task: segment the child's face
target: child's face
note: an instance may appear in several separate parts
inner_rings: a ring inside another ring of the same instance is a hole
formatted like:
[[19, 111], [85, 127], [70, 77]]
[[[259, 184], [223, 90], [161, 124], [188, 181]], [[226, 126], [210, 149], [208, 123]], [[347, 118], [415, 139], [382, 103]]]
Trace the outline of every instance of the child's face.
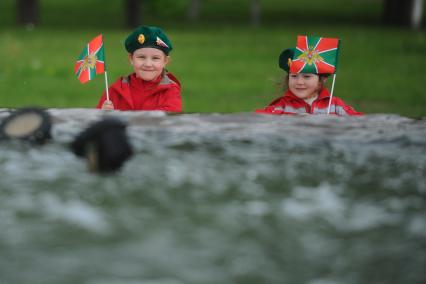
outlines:
[[129, 54], [129, 59], [134, 69], [136, 76], [146, 81], [150, 81], [156, 79], [162, 72], [164, 68], [169, 62], [169, 57], [165, 55], [164, 51], [154, 48], [141, 48], [136, 50], [135, 50], [133, 54]]
[[309, 99], [313, 97], [318, 96], [321, 86], [319, 76], [315, 74], [301, 73], [296, 74], [291, 72], [289, 75], [289, 81], [288, 85], [291, 92], [299, 98], [302, 99]]

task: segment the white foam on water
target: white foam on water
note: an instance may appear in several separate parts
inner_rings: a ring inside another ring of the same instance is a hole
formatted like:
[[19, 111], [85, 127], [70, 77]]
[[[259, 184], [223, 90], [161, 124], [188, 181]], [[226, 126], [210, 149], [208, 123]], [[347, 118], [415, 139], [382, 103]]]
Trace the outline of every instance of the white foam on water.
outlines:
[[250, 201], [246, 203], [246, 210], [249, 215], [258, 216], [263, 216], [270, 212], [270, 210], [271, 210], [269, 205], [267, 202], [259, 201]]
[[167, 163], [165, 167], [165, 173], [168, 181], [169, 183], [174, 185], [179, 186], [184, 183], [187, 179], [188, 170], [187, 169], [187, 165], [181, 160], [176, 159], [172, 159], [167, 162]]
[[426, 238], [426, 214], [424, 213], [421, 213], [417, 214], [413, 217], [411, 219], [407, 225], [408, 227], [408, 231], [412, 234], [421, 237]]
[[307, 284], [343, 284], [342, 282], [329, 279], [315, 279], [313, 280], [312, 280], [306, 283]]
[[[367, 280], [375, 252], [382, 260], [371, 270], [390, 279], [385, 270], [391, 265], [412, 267], [414, 276], [421, 277], [424, 258], [419, 250], [426, 233], [424, 206], [425, 179], [423, 175], [426, 163], [424, 159], [426, 123], [396, 116], [366, 116], [358, 118], [343, 118], [320, 116], [275, 117], [250, 114], [194, 114], [168, 115], [164, 113], [114, 112], [115, 116], [129, 123], [127, 131], [133, 145], [137, 145], [134, 157], [116, 174], [107, 176], [87, 174], [84, 162], [72, 154], [66, 146], [78, 132], [109, 113], [97, 110], [77, 109], [51, 109], [54, 119], [53, 140], [45, 146], [0, 147], [0, 223], [3, 229], [0, 238], [6, 251], [15, 261], [1, 263], [9, 279], [21, 273], [25, 279], [48, 273], [53, 268], [58, 274], [58, 282], [82, 282], [92, 284], [125, 283], [173, 284], [188, 283], [231, 283], [253, 275], [259, 282], [268, 283], [267, 279], [296, 279], [291, 283], [336, 284], [341, 279]], [[87, 234], [73, 235], [71, 241], [64, 233], [71, 231], [78, 232], [83, 230], [109, 241], [88, 245]], [[16, 249], [24, 244], [33, 252], [33, 261]], [[28, 273], [13, 264], [26, 260]], [[314, 275], [310, 279], [293, 272], [292, 268]], [[86, 268], [94, 259], [98, 260], [92, 270]], [[401, 279], [411, 279], [409, 274], [400, 274]], [[383, 239], [388, 246], [376, 246]], [[406, 246], [411, 239], [419, 240]], [[120, 228], [127, 233], [114, 232]], [[314, 274], [319, 271], [330, 274]]]
[[124, 278], [120, 278], [114, 279], [106, 278], [102, 278], [85, 282], [87, 284], [184, 284], [186, 283], [176, 279], [163, 278], [153, 279], [128, 279], [128, 277]]
[[321, 184], [317, 187], [295, 187], [292, 192], [292, 196], [281, 201], [281, 209], [284, 214], [297, 219], [305, 219], [317, 214], [326, 215], [333, 218], [341, 214], [346, 206], [344, 201], [333, 189], [329, 184]]
[[292, 196], [281, 201], [281, 209], [285, 216], [290, 216], [297, 219], [304, 220], [308, 220], [314, 217], [320, 217], [341, 230], [354, 231], [360, 231], [372, 229], [379, 226], [386, 225], [393, 225], [400, 221], [401, 216], [399, 212], [390, 212], [386, 207], [386, 202], [374, 203], [366, 201], [358, 203], [346, 200], [344, 192], [337, 190], [338, 187], [333, 187], [327, 184], [322, 184], [317, 187], [310, 188], [304, 187], [298, 187], [294, 188]]
[[347, 216], [342, 222], [341, 226], [347, 230], [360, 231], [365, 230], [372, 229], [379, 226], [386, 225], [392, 225], [400, 221], [401, 216], [400, 216], [399, 212], [393, 213], [390, 212], [385, 208], [383, 203], [372, 204], [371, 202], [364, 202], [360, 203], [354, 204], [349, 208]]
[[47, 218], [54, 220], [61, 220], [73, 225], [83, 228], [94, 233], [103, 234], [110, 233], [111, 229], [107, 221], [106, 215], [100, 210], [80, 200], [60, 200], [56, 195], [44, 193], [40, 198], [40, 210], [45, 214]]

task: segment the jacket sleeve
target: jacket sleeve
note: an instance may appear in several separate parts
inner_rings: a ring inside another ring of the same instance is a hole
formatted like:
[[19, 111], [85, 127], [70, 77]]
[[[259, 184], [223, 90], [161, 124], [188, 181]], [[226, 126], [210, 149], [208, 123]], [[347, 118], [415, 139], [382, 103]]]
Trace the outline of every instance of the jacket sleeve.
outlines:
[[365, 114], [364, 113], [356, 111], [353, 107], [346, 105], [344, 108], [347, 114], [351, 116], [361, 115]]
[[345, 115], [352, 116], [363, 115], [364, 113], [356, 111], [353, 107], [346, 104], [342, 99], [335, 97], [335, 101], [334, 103], [342, 109], [341, 113], [340, 114], [337, 107], [336, 110], [336, 114], [339, 115]]
[[168, 112], [182, 112], [182, 105], [181, 90], [180, 86], [176, 84], [167, 89], [163, 95], [159, 103], [157, 110], [160, 110]]
[[285, 113], [281, 110], [273, 106], [268, 106], [262, 109], [256, 109], [255, 111], [256, 113], [267, 114], [283, 114]]
[[293, 113], [288, 113], [284, 111], [285, 106], [285, 102], [282, 98], [284, 97], [280, 97], [271, 102], [269, 105], [261, 109], [256, 109], [255, 111], [256, 113], [269, 114], [278, 114], [276, 115], [283, 114], [291, 114]]

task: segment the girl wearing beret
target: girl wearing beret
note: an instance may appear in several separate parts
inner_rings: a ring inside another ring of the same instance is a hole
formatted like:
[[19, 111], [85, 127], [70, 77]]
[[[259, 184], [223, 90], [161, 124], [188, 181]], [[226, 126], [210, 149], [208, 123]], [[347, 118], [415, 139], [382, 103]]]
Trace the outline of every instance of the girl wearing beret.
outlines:
[[[307, 69], [308, 63], [313, 64], [315, 56], [320, 55], [314, 50], [305, 50], [303, 54], [299, 48], [299, 56], [296, 55], [297, 49], [287, 49], [282, 52], [279, 59], [279, 65], [283, 70], [287, 71], [284, 81], [285, 88], [284, 95], [273, 101], [265, 108], [256, 110], [257, 113], [274, 114], [327, 114], [331, 96], [328, 90], [325, 86], [327, 79], [334, 70], [329, 69], [331, 65], [327, 64], [318, 64], [315, 68]], [[330, 110], [329, 114], [342, 116], [361, 115], [362, 113], [358, 112], [348, 105], [342, 99], [333, 96], [331, 99]], [[298, 43], [304, 41], [308, 41], [305, 36], [302, 40], [298, 38]], [[306, 58], [305, 62], [300, 62], [302, 58]], [[317, 42], [315, 46], [320, 46]], [[324, 54], [322, 57], [327, 58]]]
[[164, 69], [169, 62], [169, 54], [172, 49], [172, 44], [163, 31], [159, 27], [145, 26], [140, 26], [129, 35], [125, 41], [125, 48], [129, 54], [128, 55], [129, 60], [134, 72], [127, 76], [120, 78], [109, 87], [109, 95], [110, 101], [106, 100], [105, 91], [96, 107], [106, 110], [158, 110], [170, 112], [182, 112], [181, 88], [180, 83], [176, 77]]

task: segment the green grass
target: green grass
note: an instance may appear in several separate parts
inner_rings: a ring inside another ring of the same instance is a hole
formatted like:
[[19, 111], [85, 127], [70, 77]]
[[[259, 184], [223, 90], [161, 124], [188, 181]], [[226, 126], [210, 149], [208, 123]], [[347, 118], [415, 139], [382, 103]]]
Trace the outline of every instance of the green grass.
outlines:
[[[323, 0], [335, 9], [306, 0], [289, 1], [287, 6], [277, 9], [276, 0], [264, 1], [264, 20], [261, 28], [253, 28], [247, 25], [248, 11], [247, 1], [238, 0], [231, 8], [218, 5], [221, 0], [205, 2], [201, 24], [195, 25], [185, 22], [183, 6], [176, 5], [172, 12], [157, 11], [158, 7], [148, 6], [143, 15], [149, 23], [164, 27], [174, 44], [171, 63], [168, 68], [181, 80], [183, 87], [184, 111], [189, 112], [231, 112], [250, 111], [264, 106], [282, 93], [276, 86], [284, 74], [278, 67], [277, 58], [283, 48], [294, 46], [297, 34], [305, 34], [338, 37], [342, 40], [335, 94], [359, 110], [368, 113], [397, 113], [412, 117], [426, 116], [426, 92], [423, 84], [426, 74], [423, 67], [426, 63], [426, 35], [424, 30], [416, 32], [402, 29], [385, 28], [378, 25], [379, 1], [352, 1], [344, 5], [338, 0]], [[0, 5], [0, 107], [20, 107], [30, 105], [37, 105], [45, 107], [94, 107], [104, 88], [103, 75], [88, 83], [81, 86], [73, 72], [74, 63], [86, 42], [100, 33], [104, 34], [110, 85], [117, 77], [131, 72], [122, 43], [129, 31], [122, 28], [121, 0], [86, 0], [83, 9], [69, 0], [57, 1], [41, 0], [43, 15], [36, 30], [14, 27], [11, 11], [14, 1], [4, 0]], [[297, 15], [305, 11], [310, 17], [305, 21], [298, 19]], [[100, 3], [108, 3], [101, 8], [105, 16], [100, 17], [96, 9]], [[319, 21], [321, 12], [331, 19]], [[304, 10], [303, 3], [310, 3], [310, 10]], [[61, 9], [69, 12], [59, 17]]]

